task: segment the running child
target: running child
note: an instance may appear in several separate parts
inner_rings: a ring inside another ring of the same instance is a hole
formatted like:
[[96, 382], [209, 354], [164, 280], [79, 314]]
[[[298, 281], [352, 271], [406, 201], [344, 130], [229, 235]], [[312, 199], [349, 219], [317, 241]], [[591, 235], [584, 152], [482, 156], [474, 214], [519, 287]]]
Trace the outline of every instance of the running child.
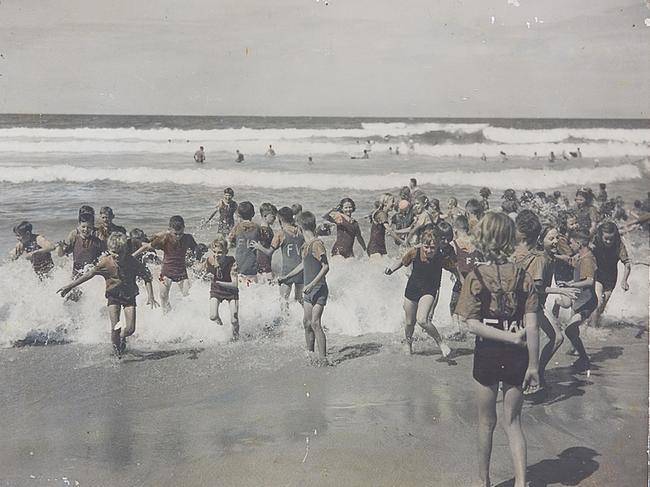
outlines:
[[402, 259], [385, 270], [385, 275], [390, 275], [402, 267], [413, 266], [408, 280], [404, 295], [405, 327], [405, 337], [409, 353], [413, 353], [412, 341], [416, 323], [430, 336], [436, 341], [444, 357], [448, 356], [451, 351], [449, 347], [442, 339], [436, 327], [428, 320], [440, 287], [443, 267], [449, 270], [455, 269], [455, 263], [445, 258], [439, 250], [441, 238], [439, 230], [435, 227], [424, 232], [421, 238], [421, 246], [409, 250]]
[[[302, 259], [301, 254], [303, 246], [305, 242], [303, 235], [299, 228], [295, 225], [294, 214], [291, 208], [287, 207], [283, 207], [278, 210], [278, 217], [280, 229], [274, 236], [269, 249], [264, 248], [259, 242], [256, 247], [259, 252], [264, 252], [270, 259], [275, 251], [279, 249], [282, 255], [281, 270], [281, 275], [286, 276], [301, 263]], [[294, 287], [294, 299], [302, 304], [303, 296], [303, 273], [298, 273], [292, 277], [284, 280], [280, 285], [280, 293], [283, 299], [282, 304], [284, 314], [288, 311], [288, 304], [292, 286]]]
[[[158, 306], [153, 294], [151, 274], [146, 266], [130, 255], [126, 236], [121, 233], [113, 233], [108, 238], [107, 245], [109, 254], [100, 258], [97, 264], [72, 282], [56, 291], [63, 297], [76, 287], [98, 275], [102, 276], [105, 280], [106, 287], [105, 296], [108, 300], [107, 304], [111, 328], [111, 340], [116, 354], [120, 356], [124, 353], [126, 346], [126, 338], [134, 333], [136, 324], [136, 296], [140, 293], [135, 279], [140, 276], [145, 282], [145, 287], [147, 291], [147, 303], [152, 309]], [[122, 309], [124, 309], [124, 323], [119, 322]]]
[[521, 423], [521, 411], [523, 403], [523, 389], [528, 388], [532, 393], [538, 386], [538, 355], [539, 341], [536, 314], [538, 307], [538, 299], [533, 280], [529, 274], [508, 261], [515, 248], [515, 225], [506, 214], [488, 212], [476, 228], [477, 245], [479, 250], [490, 263], [478, 266], [466, 276], [456, 310], [466, 321], [469, 331], [477, 335], [474, 353], [473, 377], [476, 383], [478, 411], [478, 439], [479, 475], [481, 486], [490, 486], [490, 464], [493, 434], [497, 419], [496, 407], [500, 381], [503, 389], [504, 425], [514, 465], [515, 487], [524, 487], [526, 483], [526, 444]]
[[302, 262], [286, 275], [278, 279], [279, 284], [287, 284], [291, 278], [302, 273], [304, 285], [303, 294], [303, 307], [304, 313], [303, 322], [307, 347], [308, 351], [313, 352], [316, 344], [318, 350], [319, 362], [322, 366], [327, 364], [326, 357], [327, 348], [326, 343], [326, 337], [321, 324], [322, 315], [326, 304], [329, 292], [325, 276], [329, 271], [329, 267], [326, 250], [322, 241], [315, 236], [316, 222], [314, 215], [310, 211], [301, 212], [295, 219], [305, 241], [302, 251]]
[[[72, 254], [73, 258], [73, 279], [75, 279], [84, 273], [85, 267], [96, 263], [99, 258], [106, 250], [106, 243], [98, 238], [95, 234], [94, 219], [93, 213], [85, 212], [79, 214], [78, 225], [75, 231], [71, 232], [67, 240], [58, 243], [58, 254], [60, 257]], [[74, 300], [79, 298], [82, 293], [78, 292], [69, 297]]]
[[255, 211], [253, 204], [247, 200], [238, 205], [237, 212], [241, 220], [232, 230], [227, 238], [230, 245], [235, 247], [235, 257], [237, 264], [239, 278], [248, 286], [252, 283], [257, 282], [257, 276], [258, 270], [256, 244], [260, 239], [260, 226], [252, 221]]
[[207, 273], [212, 275], [212, 279], [210, 289], [210, 319], [222, 327], [223, 323], [219, 314], [219, 307], [223, 301], [227, 301], [229, 305], [232, 329], [232, 336], [233, 340], [239, 340], [239, 323], [238, 318], [239, 298], [237, 268], [235, 258], [227, 255], [228, 249], [228, 244], [226, 240], [220, 237], [212, 241], [210, 249], [211, 252], [205, 263], [205, 269]]
[[371, 223], [370, 236], [367, 248], [367, 252], [369, 256], [376, 255], [387, 255], [386, 244], [386, 239], [385, 235], [387, 230], [395, 239], [399, 239], [398, 235], [394, 234], [389, 224], [389, 214], [395, 205], [395, 200], [392, 194], [388, 193], [384, 193], [380, 197], [376, 208], [369, 217]]
[[259, 249], [258, 245], [262, 247], [266, 250], [270, 250], [271, 244], [274, 237], [274, 233], [272, 228], [277, 216], [277, 208], [273, 205], [269, 203], [264, 203], [260, 205], [260, 212], [262, 223], [260, 226], [259, 239], [255, 246], [257, 253], [257, 257], [258, 273], [262, 279], [270, 282], [272, 278], [272, 270], [271, 266], [272, 260], [271, 255]]
[[10, 257], [13, 260], [17, 259], [22, 256], [31, 262], [34, 270], [37, 275], [41, 279], [48, 276], [54, 265], [51, 255], [52, 251], [57, 247], [39, 234], [34, 234], [32, 224], [26, 221], [23, 221], [14, 227], [13, 231], [16, 236], [18, 241], [15, 247], [11, 252]]
[[586, 322], [597, 307], [598, 302], [594, 288], [597, 269], [596, 259], [589, 248], [590, 234], [582, 230], [571, 235], [570, 242], [572, 249], [576, 254], [573, 259], [574, 273], [573, 280], [557, 284], [580, 289], [575, 299], [564, 297], [557, 299], [553, 308], [553, 316], [558, 320], [560, 308], [570, 308], [572, 313], [565, 330], [566, 335], [580, 358], [572, 365], [579, 370], [589, 370], [590, 362], [583, 343], [581, 339], [579, 326]]
[[224, 236], [228, 235], [234, 226], [234, 216], [237, 210], [238, 206], [234, 199], [234, 192], [232, 188], [228, 187], [223, 190], [223, 198], [218, 202], [215, 210], [208, 218], [203, 225], [207, 225], [214, 217], [218, 212], [219, 216], [217, 222], [217, 233]]
[[594, 326], [598, 326], [600, 318], [616, 286], [618, 275], [618, 264], [619, 260], [624, 266], [624, 272], [620, 286], [623, 291], [629, 291], [628, 281], [631, 271], [631, 264], [626, 247], [621, 238], [617, 225], [613, 222], [607, 222], [601, 224], [597, 229], [593, 244], [592, 252], [596, 258], [597, 268], [594, 290], [598, 301], [598, 306], [594, 312], [591, 321]]
[[355, 238], [365, 253], [367, 249], [358, 222], [352, 217], [352, 213], [356, 210], [356, 206], [354, 202], [351, 198], [343, 198], [337, 207], [324, 215], [323, 219], [336, 224], [337, 234], [336, 240], [332, 249], [332, 256], [339, 255], [345, 258], [354, 257], [353, 247]]
[[186, 258], [188, 251], [195, 251], [197, 243], [192, 235], [185, 233], [185, 224], [182, 216], [175, 215], [170, 218], [168, 231], [152, 236], [150, 243], [142, 246], [139, 252], [151, 249], [163, 250], [163, 260], [159, 278], [160, 286], [160, 297], [162, 309], [166, 313], [170, 311], [169, 295], [172, 284], [176, 282], [183, 296], [189, 295], [190, 283], [186, 265]]

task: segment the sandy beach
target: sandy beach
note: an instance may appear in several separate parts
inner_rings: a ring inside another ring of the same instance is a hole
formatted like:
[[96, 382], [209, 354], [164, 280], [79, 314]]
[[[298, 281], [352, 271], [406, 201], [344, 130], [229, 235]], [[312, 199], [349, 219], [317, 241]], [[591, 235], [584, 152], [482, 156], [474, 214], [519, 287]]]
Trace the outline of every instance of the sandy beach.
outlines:
[[[1, 485], [158, 486], [187, 485], [261, 486], [338, 485], [361, 486], [469, 486], [476, 470], [475, 447], [476, 413], [471, 375], [472, 341], [455, 342], [454, 358], [446, 363], [431, 339], [416, 341], [416, 354], [408, 357], [398, 334], [373, 334], [355, 337], [330, 336], [332, 367], [315, 368], [295, 341], [287, 341], [280, 335], [214, 347], [149, 351], [134, 349], [120, 362], [110, 356], [107, 346], [74, 344], [24, 347], [0, 350], [5, 392], [0, 399], [4, 440], [0, 443]], [[534, 487], [558, 485], [603, 486], [610, 485], [647, 486], [646, 466], [648, 371], [647, 336], [645, 324], [611, 323], [605, 328], [584, 333], [593, 365], [590, 375], [573, 373], [569, 365], [574, 360], [561, 349], [547, 375], [551, 387], [536, 401], [527, 401], [523, 413], [528, 443], [529, 480]], [[499, 487], [512, 485], [510, 456], [505, 436], [499, 426], [495, 435], [492, 480]]]

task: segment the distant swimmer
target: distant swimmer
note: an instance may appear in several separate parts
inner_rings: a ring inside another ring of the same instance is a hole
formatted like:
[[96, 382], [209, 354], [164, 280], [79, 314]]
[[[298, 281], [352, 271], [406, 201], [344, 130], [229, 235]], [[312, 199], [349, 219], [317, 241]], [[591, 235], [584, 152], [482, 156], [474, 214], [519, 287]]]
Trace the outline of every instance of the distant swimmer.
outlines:
[[539, 158], [538, 153], [535, 151], [533, 155], [533, 159], [532, 157], [533, 160], [538, 160]]
[[485, 162], [487, 161], [487, 157], [485, 153], [482, 153], [481, 157], [480, 158], [481, 160]]
[[313, 158], [310, 154], [308, 157], [308, 165], [312, 166], [313, 164]]
[[240, 163], [244, 162], [244, 157], [243, 153], [242, 153], [238, 150], [236, 150], [236, 154], [237, 154], [235, 162]]
[[359, 157], [357, 156], [351, 156], [351, 159], [369, 159], [369, 151], [366, 149], [363, 150], [363, 155]]
[[194, 154], [194, 158], [195, 162], [200, 163], [204, 163], [205, 161], [205, 155], [204, 148], [205, 147], [201, 146], [200, 147]]
[[399, 146], [396, 146], [395, 150], [394, 154], [395, 152], [395, 155], [400, 155], [400, 153]]
[[565, 150], [562, 151], [562, 156], [563, 160], [569, 160], [569, 158]]
[[551, 151], [548, 158], [549, 162], [554, 162], [556, 161], [556, 157], [553, 151]]
[[501, 159], [502, 157], [501, 161], [504, 162], [508, 160], [508, 158], [506, 152], [502, 151], [500, 151]]
[[272, 147], [272, 145], [269, 145], [269, 147], [267, 151], [266, 152], [266, 157], [273, 157], [277, 154], [276, 153]]
[[393, 154], [393, 149], [391, 145], [388, 149], [389, 154]]
[[577, 148], [577, 151], [574, 152], [574, 151], [569, 152], [570, 156], [574, 158], [581, 158], [582, 156], [581, 151], [580, 153], [580, 148]]
[[415, 147], [413, 139], [409, 139], [408, 144], [408, 149], [410, 152], [414, 152], [415, 151]]

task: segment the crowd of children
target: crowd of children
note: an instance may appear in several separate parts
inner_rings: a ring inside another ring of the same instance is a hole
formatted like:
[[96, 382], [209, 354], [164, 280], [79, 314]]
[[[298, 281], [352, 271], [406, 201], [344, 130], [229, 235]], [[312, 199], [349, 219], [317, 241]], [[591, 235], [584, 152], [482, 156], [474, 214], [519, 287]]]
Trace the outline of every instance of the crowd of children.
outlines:
[[[57, 291], [69, 299], [79, 300], [78, 286], [97, 275], [104, 277], [113, 345], [118, 356], [125, 351], [126, 338], [135, 332], [137, 283], [141, 278], [147, 291], [147, 304], [156, 307], [148, 263], [160, 262], [159, 295], [163, 312], [170, 311], [169, 292], [175, 282], [183, 294], [189, 293], [188, 259], [210, 279], [209, 318], [221, 326], [220, 305], [228, 301], [233, 340], [239, 338], [239, 285], [278, 284], [286, 313], [293, 287], [295, 300], [303, 305], [305, 338], [308, 351], [317, 352], [317, 362], [327, 364], [326, 336], [321, 321], [329, 293], [326, 276], [330, 268], [325, 244], [319, 237], [336, 230], [336, 238], [331, 254], [343, 260], [354, 256], [355, 241], [368, 256], [387, 255], [387, 234], [397, 246], [399, 259], [384, 271], [389, 276], [403, 267], [411, 268], [404, 294], [405, 338], [410, 353], [416, 323], [437, 342], [445, 358], [453, 351], [431, 320], [438, 302], [443, 270], [450, 272], [455, 281], [448, 309], [457, 335], [462, 338], [467, 330], [476, 336], [473, 373], [478, 390], [480, 477], [488, 485], [492, 434], [496, 422], [495, 407], [499, 384], [503, 388], [506, 428], [515, 464], [515, 485], [525, 485], [525, 442], [519, 418], [524, 394], [534, 394], [545, 387], [544, 371], [566, 335], [577, 355], [576, 370], [589, 370], [589, 357], [580, 337], [580, 327], [588, 322], [596, 326], [618, 281], [618, 261], [625, 267], [619, 287], [628, 291], [631, 262], [620, 232], [639, 227], [648, 230], [649, 200], [635, 203], [635, 209], [628, 212], [620, 198], [609, 199], [603, 184], [597, 197], [589, 188], [578, 188], [572, 205], [565, 194], [504, 191], [500, 210], [490, 210], [490, 189], [482, 188], [477, 199], [469, 199], [462, 208], [455, 197], [449, 198], [445, 212], [437, 199], [428, 198], [413, 179], [395, 195], [382, 193], [369, 216], [370, 236], [367, 247], [358, 221], [354, 217], [355, 201], [344, 197], [337, 207], [325, 213], [321, 224], [299, 205], [277, 207], [267, 202], [259, 206], [261, 224], [254, 222], [255, 208], [250, 201], [234, 202], [234, 191], [228, 187], [206, 224], [217, 216], [216, 237], [209, 245], [198, 244], [186, 230], [182, 216], [171, 216], [167, 230], [148, 237], [138, 228], [129, 232], [114, 223], [113, 209], [102, 207], [97, 220], [92, 206], [80, 207], [77, 228], [56, 245], [34, 232], [30, 222], [22, 222], [13, 228], [18, 240], [11, 256], [29, 258], [38, 277], [45, 278], [54, 266], [51, 254], [72, 255], [72, 282]], [[281, 274], [273, 276], [271, 261], [276, 250], [281, 252]], [[540, 352], [539, 329], [549, 339]], [[555, 297], [549, 314], [544, 306], [550, 294]], [[568, 318], [560, 322], [560, 309], [569, 309]]]

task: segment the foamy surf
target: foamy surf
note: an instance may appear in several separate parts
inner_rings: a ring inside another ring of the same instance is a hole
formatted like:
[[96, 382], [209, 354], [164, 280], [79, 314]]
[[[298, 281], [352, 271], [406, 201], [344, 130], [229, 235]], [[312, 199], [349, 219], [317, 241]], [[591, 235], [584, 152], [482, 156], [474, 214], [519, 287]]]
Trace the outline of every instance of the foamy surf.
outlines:
[[409, 177], [416, 177], [419, 183], [443, 186], [488, 186], [494, 189], [512, 188], [518, 190], [529, 189], [544, 190], [578, 183], [586, 185], [638, 179], [642, 177], [641, 169], [633, 164], [624, 164], [618, 166], [590, 168], [576, 168], [561, 170], [527, 169], [521, 168], [490, 172], [455, 171], [404, 173], [392, 172], [380, 175], [347, 174], [344, 178], [339, 174], [331, 174], [320, 172], [253, 171], [237, 170], [195, 169], [183, 170], [144, 168], [85, 168], [68, 165], [36, 166], [9, 166], [3, 168], [0, 181], [17, 184], [32, 182], [51, 182], [58, 181], [84, 183], [96, 181], [110, 181], [133, 184], [172, 184], [222, 187], [225, 180], [230, 186], [249, 187], [260, 187], [272, 189], [303, 188], [318, 190], [327, 190], [339, 188], [376, 191], [397, 188]]

